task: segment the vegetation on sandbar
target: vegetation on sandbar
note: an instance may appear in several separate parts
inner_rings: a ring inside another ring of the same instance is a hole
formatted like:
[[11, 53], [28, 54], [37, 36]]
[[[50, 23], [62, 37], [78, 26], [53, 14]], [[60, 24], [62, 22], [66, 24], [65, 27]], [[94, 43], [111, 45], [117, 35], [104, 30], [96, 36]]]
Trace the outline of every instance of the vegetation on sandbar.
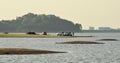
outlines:
[[105, 44], [103, 43], [96, 42], [88, 41], [71, 41], [69, 42], [56, 42], [56, 44]]

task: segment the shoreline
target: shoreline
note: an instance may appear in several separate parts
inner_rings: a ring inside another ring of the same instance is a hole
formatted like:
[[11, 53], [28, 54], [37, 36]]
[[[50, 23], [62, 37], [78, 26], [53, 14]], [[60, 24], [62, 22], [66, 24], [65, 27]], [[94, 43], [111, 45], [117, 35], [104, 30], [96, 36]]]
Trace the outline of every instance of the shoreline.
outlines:
[[36, 35], [32, 34], [0, 34], [0, 38], [71, 38], [84, 37], [95, 37], [93, 36], [59, 36], [50, 34], [46, 35], [34, 34]]

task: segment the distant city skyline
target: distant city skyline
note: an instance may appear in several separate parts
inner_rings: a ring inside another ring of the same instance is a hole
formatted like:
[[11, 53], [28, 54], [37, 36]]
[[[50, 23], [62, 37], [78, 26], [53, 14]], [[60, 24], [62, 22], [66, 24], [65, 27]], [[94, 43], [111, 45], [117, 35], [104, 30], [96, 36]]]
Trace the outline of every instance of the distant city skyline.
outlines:
[[98, 28], [91, 26], [90, 25], [88, 30], [119, 30], [120, 28], [114, 28], [101, 26], [102, 27], [96, 27]]
[[19, 16], [21, 16], [30, 12], [32, 13], [39, 14], [51, 14], [61, 17], [61, 18], [69, 20], [75, 23], [79, 23], [82, 24], [84, 30], [85, 29], [89, 29], [89, 26], [92, 26], [96, 28], [103, 26], [101, 27], [107, 27], [116, 28], [114, 29], [120, 28], [120, 0], [0, 0], [0, 20], [9, 20], [14, 19]]

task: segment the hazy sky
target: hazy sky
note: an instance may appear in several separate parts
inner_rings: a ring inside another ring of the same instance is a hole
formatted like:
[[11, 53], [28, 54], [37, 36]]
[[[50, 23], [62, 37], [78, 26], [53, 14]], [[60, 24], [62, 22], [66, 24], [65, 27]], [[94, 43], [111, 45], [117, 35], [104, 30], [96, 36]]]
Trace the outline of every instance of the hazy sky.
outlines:
[[35, 13], [38, 14], [55, 14], [56, 16], [60, 16], [62, 18], [70, 20], [76, 23], [81, 23], [83, 25], [84, 29], [88, 29], [89, 26], [99, 27], [100, 26], [108, 26], [114, 28], [120, 28], [120, 0], [0, 0], [0, 19], [13, 19], [17, 16], [21, 16], [29, 12]]

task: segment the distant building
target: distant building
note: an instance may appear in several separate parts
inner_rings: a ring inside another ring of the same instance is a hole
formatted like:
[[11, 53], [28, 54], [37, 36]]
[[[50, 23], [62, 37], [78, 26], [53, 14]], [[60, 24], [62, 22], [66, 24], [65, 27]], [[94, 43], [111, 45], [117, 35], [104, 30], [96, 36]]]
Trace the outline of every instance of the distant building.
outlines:
[[113, 30], [109, 27], [100, 27], [97, 29], [102, 30]]
[[90, 25], [89, 30], [95, 30], [95, 28], [91, 26]]

